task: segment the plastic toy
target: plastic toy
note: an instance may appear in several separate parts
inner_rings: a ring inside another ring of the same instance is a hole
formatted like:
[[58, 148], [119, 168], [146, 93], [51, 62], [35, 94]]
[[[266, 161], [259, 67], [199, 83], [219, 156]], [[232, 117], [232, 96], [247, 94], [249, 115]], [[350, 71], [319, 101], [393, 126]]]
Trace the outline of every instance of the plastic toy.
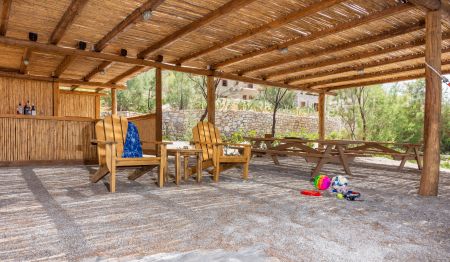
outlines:
[[302, 195], [313, 196], [321, 196], [321, 193], [319, 191], [311, 190], [303, 190], [300, 192]]
[[325, 190], [329, 188], [331, 184], [331, 180], [328, 176], [324, 175], [317, 175], [314, 179], [314, 185], [317, 189], [321, 190]]

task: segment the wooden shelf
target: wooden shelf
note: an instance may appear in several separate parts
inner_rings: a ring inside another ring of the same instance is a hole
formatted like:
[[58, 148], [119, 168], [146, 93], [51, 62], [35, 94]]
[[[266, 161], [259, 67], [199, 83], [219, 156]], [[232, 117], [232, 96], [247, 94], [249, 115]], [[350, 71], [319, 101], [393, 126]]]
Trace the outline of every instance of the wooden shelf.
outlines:
[[80, 117], [60, 116], [46, 116], [40, 115], [34, 116], [28, 115], [24, 115], [4, 114], [0, 114], [0, 118], [4, 118], [21, 119], [28, 119], [47, 120], [66, 121], [75, 121], [79, 122], [82, 121], [89, 122], [93, 122], [97, 120], [95, 119], [94, 119], [86, 117]]

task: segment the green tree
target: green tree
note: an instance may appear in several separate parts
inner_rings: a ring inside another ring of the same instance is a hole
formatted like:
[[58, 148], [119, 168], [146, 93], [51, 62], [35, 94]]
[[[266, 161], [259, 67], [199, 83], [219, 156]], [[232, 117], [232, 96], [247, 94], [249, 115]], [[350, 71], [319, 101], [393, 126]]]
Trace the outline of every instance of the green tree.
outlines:
[[270, 104], [272, 108], [272, 127], [271, 132], [272, 136], [275, 136], [276, 119], [276, 115], [279, 109], [291, 109], [295, 107], [295, 93], [287, 89], [271, 87], [265, 87], [262, 97], [259, 97]]

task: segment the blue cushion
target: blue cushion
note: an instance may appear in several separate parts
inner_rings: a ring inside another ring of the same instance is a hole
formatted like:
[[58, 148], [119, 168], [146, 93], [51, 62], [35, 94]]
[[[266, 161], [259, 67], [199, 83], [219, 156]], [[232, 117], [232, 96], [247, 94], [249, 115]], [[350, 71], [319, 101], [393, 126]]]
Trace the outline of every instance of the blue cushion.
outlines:
[[143, 157], [143, 153], [142, 148], [140, 141], [138, 130], [135, 124], [131, 122], [128, 122], [128, 129], [126, 138], [124, 146], [124, 150], [122, 156], [124, 158], [136, 158]]

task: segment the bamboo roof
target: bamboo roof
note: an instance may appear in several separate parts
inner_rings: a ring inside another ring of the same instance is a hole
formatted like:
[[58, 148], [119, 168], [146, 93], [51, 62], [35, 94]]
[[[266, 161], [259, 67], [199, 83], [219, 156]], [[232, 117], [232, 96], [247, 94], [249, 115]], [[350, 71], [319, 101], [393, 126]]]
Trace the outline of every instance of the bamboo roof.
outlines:
[[[27, 76], [52, 77], [75, 87], [97, 82], [100, 88], [120, 88], [126, 81], [142, 71], [153, 67], [227, 78], [235, 80], [319, 92], [370, 84], [424, 77], [425, 7], [398, 0], [200, 0], [48, 0], [44, 1], [24, 0], [4, 0], [1, 7], [0, 44], [0, 73]], [[443, 19], [443, 73], [450, 73], [450, 30], [448, 21]], [[38, 33], [37, 43], [28, 40], [28, 32]], [[87, 43], [86, 50], [75, 50], [79, 40]], [[150, 20], [143, 19], [143, 12], [151, 10]], [[121, 48], [128, 51], [126, 58], [119, 55]]]

